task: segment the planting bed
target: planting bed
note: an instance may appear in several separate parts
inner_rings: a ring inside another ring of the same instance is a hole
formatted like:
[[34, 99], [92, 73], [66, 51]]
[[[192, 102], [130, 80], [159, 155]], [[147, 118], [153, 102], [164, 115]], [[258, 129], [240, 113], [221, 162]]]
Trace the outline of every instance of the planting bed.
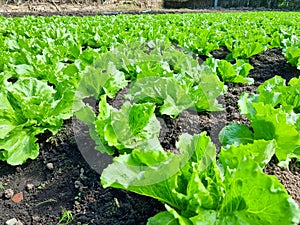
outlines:
[[[71, 120], [67, 120], [61, 131], [46, 143], [47, 135], [39, 136], [40, 154], [36, 160], [30, 160], [22, 166], [12, 167], [0, 161], [0, 197], [0, 210], [1, 214], [0, 225], [12, 218], [16, 218], [24, 224], [40, 225], [51, 224], [57, 224], [63, 212], [69, 209], [72, 213], [73, 221], [69, 224], [96, 224], [100, 225], [121, 224], [146, 224], [148, 218], [163, 210], [163, 205], [155, 200], [125, 191], [111, 188], [103, 189], [99, 181], [99, 176], [85, 161], [77, 147], [74, 131], [78, 131], [76, 127], [73, 129], [76, 124]], [[279, 75], [288, 80], [294, 77], [299, 77], [300, 71], [289, 65], [279, 49], [271, 49], [250, 58], [250, 62], [254, 67], [250, 74], [255, 80], [254, 85], [243, 85], [228, 83], [228, 92], [218, 100], [225, 106], [224, 112], [212, 113], [213, 114], [185, 112], [174, 121], [166, 116], [160, 118], [162, 128], [160, 140], [164, 148], [172, 149], [179, 134], [183, 132], [196, 133], [207, 131], [215, 144], [219, 146], [217, 135], [223, 126], [231, 122], [243, 124], [249, 124], [248, 120], [239, 113], [237, 102], [242, 92], [254, 93], [259, 84], [275, 75]], [[276, 161], [272, 160], [265, 169], [266, 173], [276, 175], [296, 202], [300, 205], [300, 165], [294, 162], [290, 163], [289, 169], [282, 169], [276, 166]], [[22, 192], [24, 199], [17, 204], [3, 194], [8, 189], [12, 189], [16, 193]], [[122, 91], [110, 104], [118, 105], [122, 104]], [[216, 58], [222, 58], [223, 50], [212, 52]]]

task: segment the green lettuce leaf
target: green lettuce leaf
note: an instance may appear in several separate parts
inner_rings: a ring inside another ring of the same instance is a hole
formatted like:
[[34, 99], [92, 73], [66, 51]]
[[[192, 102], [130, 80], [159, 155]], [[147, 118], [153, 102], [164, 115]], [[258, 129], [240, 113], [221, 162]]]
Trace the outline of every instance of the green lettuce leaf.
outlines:
[[163, 60], [167, 61], [170, 66], [174, 72], [174, 73], [179, 75], [192, 77], [196, 74], [197, 74], [200, 69], [201, 71], [201, 67], [199, 64], [198, 60], [193, 58], [192, 54], [181, 51], [175, 49], [175, 47], [170, 47], [172, 48], [167, 48], [163, 50], [162, 56]]
[[218, 111], [223, 110], [223, 105], [219, 104], [217, 98], [226, 92], [226, 86], [224, 86], [224, 83], [219, 80], [218, 76], [216, 76], [210, 68], [206, 66], [202, 66], [200, 71], [196, 74], [194, 74], [195, 77], [186, 81], [190, 88], [189, 92], [190, 96], [194, 102], [195, 108], [196, 106], [197, 111]]
[[300, 146], [300, 134], [297, 130], [296, 125], [287, 122], [287, 117], [285, 112], [280, 109], [275, 109], [269, 105], [265, 105], [261, 103], [252, 103], [257, 113], [255, 118], [251, 122], [251, 126], [253, 127], [254, 135], [254, 139], [261, 139], [270, 140], [275, 139], [277, 144], [277, 149], [275, 153], [279, 161], [284, 161], [289, 158], [295, 156], [293, 154], [294, 150]]
[[[126, 189], [141, 194], [155, 198], [177, 209], [186, 209], [189, 200], [186, 195], [187, 187], [187, 182], [192, 175], [190, 171], [193, 167], [189, 162], [192, 156], [193, 160], [199, 160], [198, 164], [194, 166], [194, 170], [210, 170], [212, 166], [214, 166], [212, 157], [215, 157], [215, 149], [214, 147], [205, 134], [198, 136], [193, 139], [190, 135], [183, 135], [178, 144], [181, 151], [181, 155], [177, 155], [163, 151], [151, 150], [140, 150], [136, 149], [131, 152], [131, 154], [120, 156], [114, 159], [114, 162], [104, 170], [101, 176], [101, 182], [104, 187], [109, 187], [107, 186]], [[195, 146], [198, 150], [197, 154], [193, 154]]]
[[257, 91], [259, 94], [250, 96], [252, 102], [262, 102], [265, 104], [270, 104], [274, 107], [282, 107], [287, 113], [291, 113], [291, 109], [296, 113], [300, 112], [300, 78], [292, 78], [287, 86], [285, 79], [279, 76], [276, 76], [266, 81], [258, 87]]
[[195, 224], [207, 225], [210, 224], [220, 225], [231, 224], [241, 224], [245, 225], [256, 224], [272, 224], [276, 223], [281, 224], [297, 224], [300, 220], [299, 208], [286, 191], [280, 182], [273, 176], [266, 175], [259, 169], [254, 161], [248, 159], [239, 163], [238, 167], [232, 170], [225, 166], [225, 174], [224, 185], [225, 183], [224, 197], [218, 211], [205, 211], [205, 212], [189, 219]]
[[231, 123], [223, 128], [220, 132], [219, 135], [219, 139], [221, 143], [223, 146], [230, 145], [236, 145], [243, 144], [252, 143], [254, 139], [253, 134], [253, 133], [246, 125], [238, 124]]
[[278, 106], [283, 100], [284, 102], [283, 96], [282, 89], [285, 85], [285, 81], [282, 77], [278, 76], [276, 76], [266, 81], [257, 88], [257, 93], [258, 91], [259, 95], [255, 96], [256, 99], [251, 100], [257, 102], [262, 102], [265, 104], [270, 104], [274, 107]]
[[24, 163], [28, 158], [33, 159], [37, 158], [39, 151], [39, 147], [37, 143], [36, 144], [37, 138], [34, 136], [47, 130], [44, 128], [35, 128], [29, 129], [18, 126], [4, 138], [0, 140], [0, 160], [7, 161], [8, 164], [13, 165], [19, 165]]
[[159, 225], [157, 224], [164, 225], [179, 225], [178, 221], [172, 214], [167, 211], [163, 211], [148, 219], [147, 225]]
[[241, 40], [237, 41], [234, 43], [234, 47], [231, 54], [227, 56], [227, 58], [240, 59], [247, 59], [254, 55], [258, 54], [266, 50], [267, 48], [267, 46], [262, 43], [255, 40], [252, 41], [248, 40], [243, 41], [245, 40], [239, 39]]
[[300, 78], [292, 78], [288, 83], [289, 85], [282, 88], [282, 95], [283, 95], [282, 99], [283, 101], [281, 102], [282, 106], [288, 110], [291, 106], [292, 107], [294, 112], [300, 114]]

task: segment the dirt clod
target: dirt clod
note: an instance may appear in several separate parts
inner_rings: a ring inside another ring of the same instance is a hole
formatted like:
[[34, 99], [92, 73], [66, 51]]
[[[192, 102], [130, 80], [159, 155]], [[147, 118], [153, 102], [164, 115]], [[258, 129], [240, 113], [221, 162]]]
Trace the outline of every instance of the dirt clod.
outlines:
[[11, 200], [15, 203], [19, 203], [24, 199], [23, 194], [23, 192], [20, 192], [18, 193], [13, 196], [12, 196]]

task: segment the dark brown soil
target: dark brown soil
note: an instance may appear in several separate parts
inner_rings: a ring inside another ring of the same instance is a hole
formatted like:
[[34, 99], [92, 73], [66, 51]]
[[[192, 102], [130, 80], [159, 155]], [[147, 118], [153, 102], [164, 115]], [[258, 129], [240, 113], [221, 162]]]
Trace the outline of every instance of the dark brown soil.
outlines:
[[[77, 146], [90, 145], [81, 139], [75, 139], [73, 130], [74, 122], [68, 120], [61, 131], [47, 142], [40, 138], [40, 156], [36, 159], [18, 167], [11, 167], [0, 161], [0, 225], [12, 218], [20, 220], [23, 224], [34, 225], [50, 225], [58, 224], [59, 219], [65, 210], [70, 210], [73, 215], [73, 220], [70, 224], [124, 225], [141, 224], [146, 224], [148, 218], [164, 209], [163, 205], [155, 200], [117, 189], [102, 189], [99, 180], [99, 174], [92, 170], [79, 151]], [[188, 111], [181, 114], [174, 120], [166, 116], [159, 116], [162, 126], [160, 139], [164, 148], [168, 150], [176, 151], [174, 144], [181, 133], [186, 132], [192, 134], [207, 131], [215, 143], [220, 146], [217, 136], [222, 127], [231, 122], [248, 124], [247, 119], [239, 114], [237, 103], [240, 94], [245, 91], [251, 93], [255, 92], [258, 84], [275, 75], [281, 75], [287, 79], [299, 76], [300, 72], [287, 64], [279, 49], [272, 49], [251, 58], [250, 61], [254, 68], [250, 75], [255, 79], [255, 85], [228, 84], [228, 93], [219, 99], [225, 108], [224, 112], [210, 113], [197, 113]], [[276, 175], [300, 206], [300, 165], [293, 162], [288, 170], [284, 170], [271, 163], [266, 169], [266, 173]], [[7, 189], [12, 189], [14, 193], [23, 192], [25, 198], [19, 203], [14, 203], [10, 198], [6, 198], [3, 194]], [[123, 100], [120, 96], [109, 103], [119, 108]], [[53, 163], [53, 169], [49, 167], [48, 163]], [[97, 167], [97, 159], [92, 163]], [[93, 153], [96, 159], [97, 153]]]
[[281, 76], [288, 81], [292, 78], [295, 77], [299, 77], [300, 73], [300, 71], [296, 68], [290, 65], [286, 60], [282, 54], [282, 50], [277, 48], [275, 49], [270, 49], [263, 54], [259, 54], [250, 58], [250, 63], [254, 68], [254, 69], [250, 71], [249, 77], [250, 77], [254, 78], [257, 84], [261, 83], [270, 78], [271, 78], [276, 75], [280, 75]]

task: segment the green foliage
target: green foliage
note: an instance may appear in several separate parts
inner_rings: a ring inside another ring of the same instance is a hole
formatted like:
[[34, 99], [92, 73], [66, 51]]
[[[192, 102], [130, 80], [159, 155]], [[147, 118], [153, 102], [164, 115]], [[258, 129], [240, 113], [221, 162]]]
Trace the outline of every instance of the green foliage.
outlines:
[[73, 211], [63, 209], [61, 218], [60, 219], [58, 222], [58, 225], [67, 225], [71, 223], [74, 219], [72, 212]]
[[285, 85], [285, 80], [279, 76], [275, 76], [259, 86], [257, 90], [258, 94], [249, 95], [245, 93], [240, 97], [239, 103], [240, 111], [250, 120], [252, 131], [246, 125], [231, 124], [224, 128], [223, 129], [220, 134], [220, 140], [223, 145], [240, 144], [251, 143], [255, 140], [263, 139], [266, 140], [275, 140], [277, 145], [275, 153], [281, 164], [286, 166], [288, 161], [293, 157], [300, 158], [298, 151], [300, 144], [299, 119], [300, 118], [299, 109], [299, 79], [294, 78], [290, 81], [288, 86]]
[[72, 115], [71, 111], [72, 103], [72, 98], [67, 101], [61, 97], [56, 96], [57, 92], [46, 83], [33, 78], [19, 78], [14, 84], [7, 83], [6, 92], [0, 94], [0, 100], [1, 104], [0, 109], [0, 126], [2, 131], [0, 137], [0, 159], [6, 161], [12, 165], [17, 165], [23, 163], [28, 158], [34, 159], [37, 157], [39, 148], [37, 143], [35, 143], [37, 139], [35, 136], [49, 130], [54, 134], [58, 132], [63, 123], [63, 119], [69, 119]]
[[96, 117], [96, 115], [89, 106], [85, 106], [80, 110], [76, 112], [76, 116], [83, 121], [85, 121], [89, 127], [91, 136], [97, 145], [96, 147], [99, 151], [114, 154], [116, 148], [121, 153], [137, 148], [141, 149], [145, 148], [156, 149], [162, 149], [158, 138], [160, 130], [160, 124], [154, 113], [155, 105], [151, 103], [133, 104], [132, 106], [129, 102], [125, 102], [122, 106], [120, 110], [114, 108], [106, 102], [106, 95], [103, 95], [99, 103], [99, 113]]
[[[265, 12], [246, 13], [163, 15], [121, 15], [110, 17], [44, 17], [0, 18], [0, 159], [14, 165], [23, 164], [28, 158], [35, 159], [38, 154], [37, 136], [48, 130], [53, 134], [59, 131], [64, 121], [74, 114], [89, 125], [90, 134], [99, 151], [111, 154], [122, 153], [102, 174], [102, 184], [106, 187], [110, 186], [129, 190], [158, 199], [166, 205], [166, 210], [149, 219], [148, 224], [295, 224], [299, 221], [299, 211], [278, 180], [263, 173], [262, 169], [275, 152], [282, 164], [294, 156], [299, 159], [300, 121], [299, 79], [292, 79], [287, 86], [282, 78], [276, 77], [262, 84], [255, 95], [242, 94], [239, 104], [241, 113], [247, 116], [251, 123], [249, 127], [244, 125], [230, 124], [219, 134], [223, 146], [217, 162], [215, 147], [204, 133], [193, 136], [183, 134], [177, 144], [179, 155], [163, 151], [158, 140], [161, 125], [154, 114], [158, 112], [175, 117], [185, 110], [190, 108], [200, 111], [213, 111], [223, 109], [216, 99], [227, 90], [223, 82], [253, 83], [247, 76], [252, 67], [246, 59], [269, 48], [282, 48], [286, 58], [294, 66], [299, 67], [299, 13]], [[126, 88], [131, 83], [127, 97], [133, 103], [125, 102], [119, 110], [108, 104], [107, 99], [115, 97], [120, 90]], [[213, 51], [221, 48], [230, 51], [225, 60], [212, 59]], [[87, 97], [99, 102], [99, 114], [95, 113], [93, 108], [84, 103]], [[72, 215], [63, 213], [63, 222], [69, 223]], [[201, 59], [208, 57], [203, 65]]]
[[103, 186], [119, 188], [155, 198], [164, 203], [167, 211], [161, 212], [149, 219], [148, 224], [222, 224], [274, 224], [280, 220], [280, 224], [297, 224], [299, 220], [299, 209], [280, 183], [275, 177], [264, 174], [262, 170], [275, 152], [275, 143], [271, 141], [259, 141], [243, 146], [231, 146], [230, 148], [221, 150], [219, 166], [217, 163], [215, 153], [215, 147], [205, 133], [193, 136], [183, 134], [177, 144], [181, 154], [175, 155], [161, 151], [146, 150], [148, 151], [133, 150], [130, 154], [117, 157], [111, 165], [102, 173], [101, 180]]
[[254, 80], [251, 78], [247, 78], [248, 75], [251, 69], [253, 69], [253, 66], [243, 60], [236, 60], [236, 63], [233, 65], [229, 62], [225, 60], [221, 60], [210, 58], [204, 62], [212, 68], [214, 72], [216, 72], [222, 81], [226, 82], [241, 83], [245, 83], [252, 84]]
[[193, 106], [193, 101], [189, 95], [189, 91], [187, 86], [181, 85], [176, 79], [172, 78], [166, 78], [148, 77], [150, 78], [139, 79], [133, 83], [129, 91], [128, 95], [129, 99], [134, 101], [138, 103], [145, 102], [151, 102], [155, 104], [160, 107], [160, 113], [163, 114], [172, 115], [176, 116], [183, 111]]
[[298, 68], [300, 71], [300, 50], [299, 46], [290, 46], [292, 47], [288, 47], [285, 51], [285, 56], [289, 63], [294, 66]]
[[127, 97], [135, 102], [152, 102], [159, 106], [161, 114], [171, 115], [175, 117], [183, 111], [190, 108], [199, 111], [214, 111], [219, 110], [222, 108], [215, 99], [224, 92], [224, 85], [209, 69], [204, 68], [197, 74], [195, 74], [195, 78], [187, 76], [171, 77], [150, 77], [139, 79], [132, 84]]

